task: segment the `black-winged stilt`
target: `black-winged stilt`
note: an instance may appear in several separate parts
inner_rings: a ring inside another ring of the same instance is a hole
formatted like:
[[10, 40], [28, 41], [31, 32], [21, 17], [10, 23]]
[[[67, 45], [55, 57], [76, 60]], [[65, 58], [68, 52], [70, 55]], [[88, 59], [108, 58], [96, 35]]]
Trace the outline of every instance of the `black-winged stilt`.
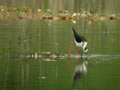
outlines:
[[[76, 32], [74, 28], [72, 28], [72, 30], [74, 37], [74, 42], [77, 47], [77, 50], [76, 48], [75, 53], [78, 54], [79, 47], [80, 48], [82, 48], [82, 51], [87, 54], [88, 50], [87, 46], [87, 42], [86, 38], [80, 35]], [[70, 49], [68, 47], [68, 56], [70, 56]], [[71, 43], [68, 43], [68, 45], [71, 45]]]

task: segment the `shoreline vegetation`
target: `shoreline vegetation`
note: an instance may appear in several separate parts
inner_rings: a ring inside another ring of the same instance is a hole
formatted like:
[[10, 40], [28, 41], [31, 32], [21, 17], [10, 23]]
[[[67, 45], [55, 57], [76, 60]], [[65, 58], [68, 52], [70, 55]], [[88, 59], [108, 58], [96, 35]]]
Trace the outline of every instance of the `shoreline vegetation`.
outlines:
[[116, 20], [120, 20], [119, 15], [120, 17], [120, 15], [113, 14], [111, 15], [107, 14], [103, 13], [105, 14], [100, 14], [94, 13], [94, 14], [89, 11], [82, 11], [78, 13], [75, 12], [73, 13], [68, 12], [68, 10], [60, 11], [62, 10], [53, 11], [49, 9], [43, 10], [39, 9], [39, 8], [34, 10], [30, 8], [9, 8], [5, 6], [1, 5], [0, 6], [0, 20], [16, 19], [24, 20], [28, 19], [26, 20], [46, 20], [57, 21], [55, 20], [60, 21], [72, 21], [72, 23], [76, 24], [77, 22], [77, 20], [82, 19], [84, 19], [88, 21], [88, 24], [92, 24], [90, 23], [97, 21], [102, 21], [109, 20], [107, 21]]

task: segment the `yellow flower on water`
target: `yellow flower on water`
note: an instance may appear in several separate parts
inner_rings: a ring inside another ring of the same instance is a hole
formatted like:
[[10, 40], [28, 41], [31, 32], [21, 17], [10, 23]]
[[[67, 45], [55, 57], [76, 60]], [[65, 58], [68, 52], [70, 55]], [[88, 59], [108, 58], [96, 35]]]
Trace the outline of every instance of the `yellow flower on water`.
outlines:
[[75, 14], [74, 12], [72, 16], [73, 17], [77, 16], [76, 12]]
[[76, 24], [76, 21], [74, 20], [72, 20], [72, 23]]
[[2, 9], [1, 7], [1, 11], [4, 11], [3, 7]]
[[37, 9], [37, 13], [38, 11], [40, 14], [41, 10], [42, 9]]

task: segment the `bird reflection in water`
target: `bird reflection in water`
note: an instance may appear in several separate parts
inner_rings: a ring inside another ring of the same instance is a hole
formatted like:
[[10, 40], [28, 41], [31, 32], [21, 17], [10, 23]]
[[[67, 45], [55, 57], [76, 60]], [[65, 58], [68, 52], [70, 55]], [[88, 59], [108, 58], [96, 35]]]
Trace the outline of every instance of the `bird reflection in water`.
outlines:
[[77, 64], [74, 70], [73, 81], [72, 80], [73, 86], [74, 87], [77, 82], [76, 81], [82, 78], [85, 78], [85, 76], [87, 73], [87, 68], [88, 62], [86, 61], [82, 61], [81, 63]]

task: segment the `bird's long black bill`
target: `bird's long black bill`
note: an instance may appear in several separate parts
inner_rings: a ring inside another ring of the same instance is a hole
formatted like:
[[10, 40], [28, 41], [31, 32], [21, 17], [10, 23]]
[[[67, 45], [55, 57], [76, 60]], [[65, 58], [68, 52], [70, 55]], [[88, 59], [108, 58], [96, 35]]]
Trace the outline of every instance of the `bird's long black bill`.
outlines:
[[86, 59], [88, 59], [88, 53], [86, 53]]

